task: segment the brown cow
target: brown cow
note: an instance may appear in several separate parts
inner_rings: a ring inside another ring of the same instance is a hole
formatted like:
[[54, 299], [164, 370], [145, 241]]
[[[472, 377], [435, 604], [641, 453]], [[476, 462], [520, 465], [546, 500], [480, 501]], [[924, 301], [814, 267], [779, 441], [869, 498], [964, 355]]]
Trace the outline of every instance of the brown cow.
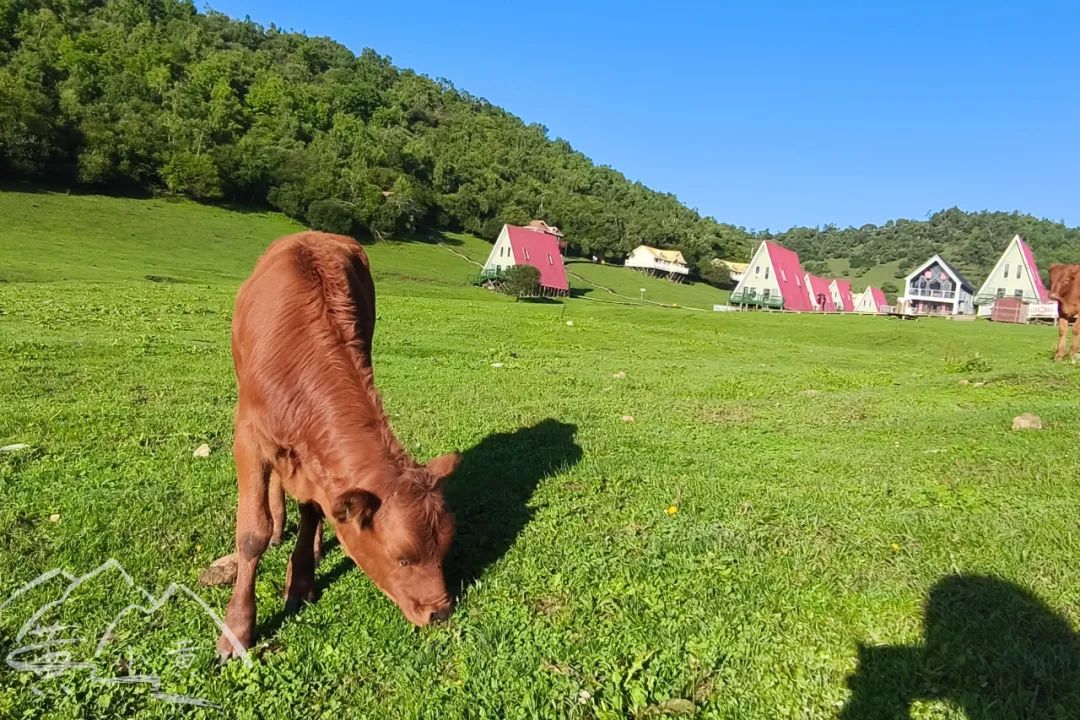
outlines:
[[234, 446], [238, 483], [236, 538], [238, 572], [217, 651], [224, 660], [252, 644], [256, 614], [254, 591], [257, 562], [285, 520], [281, 487], [299, 502], [299, 527], [296, 547], [290, 558], [285, 588], [287, 610], [315, 598], [314, 562], [325, 510], [344, 550], [417, 626], [448, 617], [451, 607], [441, 566], [453, 536], [453, 520], [444, 503], [441, 483], [457, 466], [459, 455], [443, 455], [422, 466], [411, 459], [392, 433], [374, 384], [370, 354], [375, 322], [375, 294], [365, 251], [351, 238], [308, 231], [280, 239], [268, 248], [238, 293], [232, 327], [232, 350], [238, 385]]
[[1080, 348], [1080, 282], [1074, 282], [1080, 272], [1080, 264], [1052, 264], [1049, 269], [1049, 277], [1050, 283], [1049, 298], [1058, 302], [1058, 327], [1059, 337], [1055, 359], [1060, 360], [1064, 358], [1067, 333], [1069, 324], [1073, 322], [1073, 334], [1070, 355], [1074, 363]]

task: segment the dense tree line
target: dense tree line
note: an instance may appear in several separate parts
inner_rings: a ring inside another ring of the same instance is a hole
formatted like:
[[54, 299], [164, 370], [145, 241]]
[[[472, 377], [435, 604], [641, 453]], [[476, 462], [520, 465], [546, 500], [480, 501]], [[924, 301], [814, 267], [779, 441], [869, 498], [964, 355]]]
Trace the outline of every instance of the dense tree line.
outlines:
[[597, 166], [563, 140], [441, 80], [433, 80], [399, 68], [369, 49], [358, 56], [333, 41], [267, 28], [214, 13], [199, 13], [188, 0], [0, 0], [0, 173], [121, 191], [174, 193], [200, 199], [267, 204], [315, 227], [376, 237], [405, 235], [420, 228], [461, 229], [494, 239], [502, 222], [523, 223], [540, 216], [565, 230], [573, 251], [617, 258], [641, 243], [680, 248], [696, 268], [706, 266], [713, 257], [745, 253], [747, 232], [700, 216], [671, 195], [655, 192], [607, 167]]
[[1014, 231], [1026, 234], [1041, 262], [1080, 258], [1080, 231], [1019, 214], [942, 212], [925, 221], [899, 221], [859, 228], [796, 228], [778, 235], [755, 233], [699, 215], [672, 195], [656, 192], [588, 159], [569, 144], [450, 84], [398, 68], [370, 49], [357, 56], [332, 40], [305, 36], [197, 10], [191, 0], [0, 0], [0, 171], [1, 175], [124, 192], [156, 192], [274, 207], [314, 227], [370, 237], [403, 236], [424, 228], [463, 229], [493, 240], [503, 222], [522, 223], [537, 217], [562, 227], [571, 243], [570, 252], [619, 259], [639, 243], [681, 250], [698, 276], [721, 285], [727, 274], [709, 264], [714, 257], [746, 260], [759, 239], [770, 236], [798, 251], [810, 263], [832, 257], [850, 257], [854, 269], [899, 259], [906, 268], [937, 251], [975, 277], [983, 275]]
[[1047, 267], [1054, 262], [1080, 262], [1080, 229], [1067, 227], [1063, 224], [1015, 212], [966, 212], [953, 208], [935, 213], [925, 221], [903, 220], [889, 221], [884, 224], [841, 229], [834, 226], [818, 228], [793, 228], [783, 233], [771, 236], [778, 242], [797, 251], [808, 269], [813, 272], [826, 272], [824, 260], [831, 258], [849, 257], [853, 275], [857, 277], [862, 269], [899, 260], [897, 277], [901, 278], [932, 255], [939, 254], [977, 285], [988, 275], [997, 259], [1015, 234], [1021, 234], [1030, 245], [1045, 278]]

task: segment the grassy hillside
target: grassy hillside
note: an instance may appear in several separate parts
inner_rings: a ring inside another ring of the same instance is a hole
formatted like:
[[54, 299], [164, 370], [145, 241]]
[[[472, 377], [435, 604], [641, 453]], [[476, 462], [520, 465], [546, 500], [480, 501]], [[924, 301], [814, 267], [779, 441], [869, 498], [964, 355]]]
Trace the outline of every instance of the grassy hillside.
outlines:
[[826, 260], [829, 269], [828, 276], [832, 277], [847, 278], [851, 280], [853, 290], [860, 291], [869, 286], [881, 288], [884, 283], [891, 282], [898, 286], [903, 286], [903, 281], [895, 277], [900, 265], [900, 261], [895, 261], [880, 265], [876, 265], [867, 269], [860, 274], [862, 268], [852, 269], [848, 258]]
[[665, 279], [650, 277], [640, 272], [617, 265], [602, 265], [584, 261], [574, 261], [567, 264], [571, 287], [578, 291], [587, 291], [590, 298], [615, 300], [647, 304], [675, 305], [711, 310], [714, 304], [726, 303], [730, 293], [702, 283], [673, 283]]
[[[164, 691], [198, 697], [221, 708], [181, 708], [153, 698], [144, 684], [103, 684], [85, 667], [47, 678], [7, 665], [0, 674], [0, 717], [382, 718], [648, 718], [685, 713], [706, 718], [898, 718], [910, 704], [914, 718], [1068, 718], [1080, 704], [1080, 493], [1068, 467], [1080, 428], [1077, 369], [1050, 362], [1051, 328], [835, 316], [683, 312], [574, 299], [554, 304], [516, 303], [463, 283], [471, 265], [435, 243], [414, 242], [371, 246], [380, 300], [374, 364], [387, 407], [404, 442], [423, 460], [451, 449], [464, 452], [463, 466], [447, 487], [460, 529], [447, 569], [461, 600], [448, 623], [417, 631], [335, 547], [318, 569], [323, 598], [290, 617], [283, 616], [281, 594], [292, 534], [262, 559], [257, 587], [260, 643], [251, 666], [213, 662], [214, 629], [195, 604], [177, 604], [146, 620], [132, 616], [93, 659], [97, 639], [134, 595], [115, 571], [83, 585], [42, 617], [39, 638], [79, 641], [60, 646], [107, 677], [155, 672]], [[85, 574], [111, 557], [154, 594], [179, 581], [221, 613], [230, 592], [197, 586], [199, 571], [232, 547], [236, 484], [229, 452], [235, 396], [227, 339], [233, 294], [267, 240], [294, 227], [282, 218], [178, 203], [0, 192], [0, 378], [0, 445], [27, 443], [29, 449], [0, 454], [0, 602], [52, 567]], [[0, 655], [44, 663], [51, 648], [31, 647], [19, 628], [68, 584], [57, 576], [0, 608]], [[1009, 423], [1023, 411], [1041, 415], [1043, 431], [1012, 432]], [[482, 241], [460, 236], [454, 249], [483, 254]], [[624, 269], [587, 266], [609, 281]], [[209, 459], [191, 457], [201, 442], [213, 449]], [[154, 282], [146, 275], [167, 275], [187, 282]]]

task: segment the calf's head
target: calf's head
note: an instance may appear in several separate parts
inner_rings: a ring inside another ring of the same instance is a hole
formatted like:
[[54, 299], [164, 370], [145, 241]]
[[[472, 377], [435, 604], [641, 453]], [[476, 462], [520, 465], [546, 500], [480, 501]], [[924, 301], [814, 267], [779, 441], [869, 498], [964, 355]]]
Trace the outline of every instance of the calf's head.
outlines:
[[425, 465], [404, 469], [394, 482], [386, 484], [388, 490], [379, 493], [357, 489], [347, 491], [334, 501], [331, 511], [339, 539], [346, 552], [399, 607], [410, 622], [419, 626], [447, 618], [452, 608], [443, 570], [443, 562], [453, 538], [454, 520], [444, 501], [442, 483], [455, 470], [460, 458], [455, 454], [437, 457]]

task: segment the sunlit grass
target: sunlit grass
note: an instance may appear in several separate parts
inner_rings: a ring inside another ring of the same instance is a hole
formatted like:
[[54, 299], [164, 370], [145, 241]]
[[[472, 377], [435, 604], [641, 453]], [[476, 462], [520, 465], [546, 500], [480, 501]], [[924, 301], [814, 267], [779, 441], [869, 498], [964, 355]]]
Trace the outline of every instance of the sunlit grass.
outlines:
[[[573, 300], [560, 304], [517, 303], [464, 284], [473, 266], [436, 243], [379, 243], [369, 248], [380, 295], [375, 373], [400, 436], [422, 460], [451, 449], [465, 452], [465, 464], [448, 489], [462, 528], [450, 569], [463, 594], [450, 622], [418, 632], [335, 548], [321, 566], [323, 599], [289, 619], [279, 618], [288, 542], [263, 558], [257, 587], [263, 648], [253, 666], [213, 664], [213, 628], [189, 605], [127, 630], [100, 660], [115, 675], [126, 661], [161, 672], [165, 688], [211, 700], [224, 710], [181, 710], [149, 697], [145, 688], [94, 683], [86, 670], [41, 682], [35, 695], [27, 674], [0, 668], [0, 717], [651, 717], [684, 711], [715, 718], [834, 717], [848, 702], [861, 644], [874, 647], [855, 684], [861, 694], [847, 717], [873, 717], [901, 687], [937, 687], [947, 699], [967, 691], [993, 717], [1032, 717], [1014, 708], [1033, 684], [1025, 664], [1045, 669], [1043, 717], [1066, 717], [1080, 705], [1080, 685], [1062, 684], [1074, 668], [1066, 622], [1080, 622], [1080, 499], [1072, 463], [1080, 425], [1075, 367], [1050, 363], [1053, 331], [1046, 327], [741, 313], [697, 313]], [[0, 192], [0, 445], [28, 443], [30, 450], [0, 454], [0, 600], [48, 568], [84, 573], [112, 557], [153, 593], [180, 581], [223, 612], [229, 590], [197, 588], [198, 571], [232, 546], [235, 485], [229, 448], [235, 397], [227, 333], [235, 289], [269, 239], [296, 228], [278, 215], [231, 212], [192, 204]], [[1012, 604], [1000, 588], [981, 599], [1034, 612], [1038, 621], [1002, 633], [992, 610], [935, 626], [928, 652], [922, 605], [956, 573], [982, 573], [1029, 589], [1046, 608]], [[110, 586], [85, 587], [64, 606], [62, 619], [94, 641], [129, 595]], [[14, 650], [19, 626], [51, 590], [46, 587], [0, 613], [0, 655]], [[914, 698], [914, 717], [961, 717], [958, 704], [924, 696]], [[168, 650], [185, 638], [196, 647], [190, 668], [167, 666]], [[1011, 418], [1028, 410], [1043, 417], [1043, 431], [1012, 432]], [[979, 655], [999, 637], [1020, 638], [997, 660]], [[471, 257], [486, 245], [466, 236], [457, 247]], [[191, 456], [204, 441], [213, 449], [207, 460]]]

